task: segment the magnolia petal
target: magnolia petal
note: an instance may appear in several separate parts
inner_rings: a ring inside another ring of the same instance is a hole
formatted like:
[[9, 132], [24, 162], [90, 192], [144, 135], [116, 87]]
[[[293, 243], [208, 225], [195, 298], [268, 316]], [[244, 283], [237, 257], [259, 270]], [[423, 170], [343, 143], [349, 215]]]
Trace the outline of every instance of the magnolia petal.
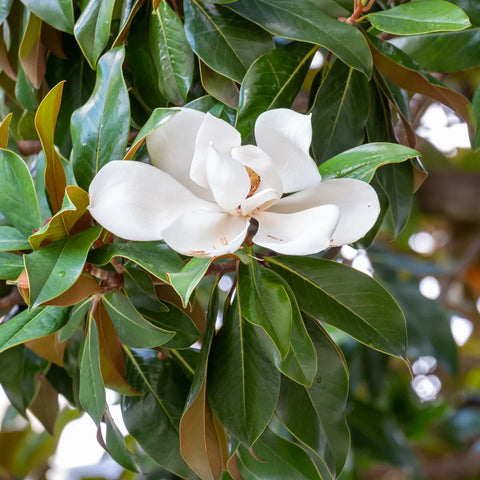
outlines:
[[209, 185], [216, 202], [225, 210], [233, 215], [239, 212], [238, 208], [250, 192], [251, 185], [250, 178], [245, 167], [239, 162], [228, 155], [220, 151], [215, 146], [209, 146], [207, 156], [207, 177]]
[[284, 193], [294, 192], [304, 189], [321, 180], [316, 164], [309, 154], [309, 149], [312, 137], [312, 131], [310, 115], [303, 115], [288, 109], [274, 109], [262, 113], [258, 118], [255, 125], [255, 136], [258, 147], [265, 151], [274, 161], [279, 175], [282, 180]]
[[207, 113], [202, 122], [196, 136], [195, 149], [189, 174], [192, 180], [203, 187], [208, 187], [207, 170], [207, 161], [208, 147], [212, 144], [219, 150], [229, 155], [231, 147], [241, 145], [241, 134], [232, 126], [228, 123]]
[[264, 190], [258, 191], [250, 197], [246, 198], [241, 204], [241, 213], [246, 216], [252, 216], [260, 210], [264, 210], [268, 209], [271, 205], [277, 202], [279, 198], [278, 192], [274, 189], [270, 188], [265, 188]]
[[116, 235], [125, 239], [138, 241], [159, 240], [163, 238], [163, 229], [179, 215], [189, 210], [202, 208], [207, 209], [219, 208], [214, 204], [203, 200], [197, 197], [171, 176], [156, 167], [141, 162], [125, 161], [111, 161], [103, 167], [94, 178], [89, 188], [90, 200], [89, 211], [98, 223]]
[[233, 216], [225, 212], [208, 210], [197, 210], [186, 212], [175, 219], [163, 232], [165, 242], [174, 250], [185, 255], [203, 257], [214, 257], [234, 252], [241, 246], [246, 236], [250, 221], [247, 217]]
[[368, 183], [355, 179], [344, 178], [340, 179], [333, 179], [321, 182], [307, 189], [287, 197], [274, 204], [269, 211], [280, 213], [291, 213], [318, 205], [333, 204], [340, 209], [340, 219], [330, 242], [331, 246], [337, 246], [352, 243], [363, 237], [372, 227], [375, 223], [380, 211], [379, 201], [375, 191]]
[[334, 205], [324, 205], [289, 214], [273, 213], [269, 211], [260, 212], [253, 217], [259, 222], [258, 230], [252, 241], [261, 246], [283, 254], [302, 255], [308, 255], [316, 253], [329, 247], [331, 236], [337, 224], [339, 216], [339, 209]]
[[231, 157], [240, 162], [254, 171], [259, 175], [261, 181], [259, 186], [259, 190], [266, 188], [273, 188], [277, 193], [279, 199], [283, 193], [283, 186], [282, 181], [277, 171], [277, 167], [270, 156], [266, 154], [263, 150], [256, 146], [252, 145], [246, 145], [242, 146], [231, 148]]
[[187, 108], [181, 108], [173, 117], [160, 127], [148, 135], [146, 139], [146, 145], [152, 164], [170, 175], [198, 196], [207, 200], [213, 200], [209, 191], [191, 180], [189, 173], [195, 149], [195, 141], [200, 126], [206, 115], [205, 113], [195, 110]]

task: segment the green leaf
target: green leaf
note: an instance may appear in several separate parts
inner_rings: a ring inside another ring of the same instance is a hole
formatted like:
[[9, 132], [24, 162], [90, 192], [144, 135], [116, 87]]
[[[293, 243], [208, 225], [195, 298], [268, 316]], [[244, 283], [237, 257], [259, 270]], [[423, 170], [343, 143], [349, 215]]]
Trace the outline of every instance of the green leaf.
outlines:
[[39, 17], [47, 23], [59, 30], [72, 34], [74, 21], [72, 0], [20, 0]]
[[92, 316], [90, 316], [87, 334], [84, 345], [79, 368], [80, 372], [79, 387], [79, 400], [81, 405], [98, 426], [102, 419], [105, 408], [106, 401], [105, 388], [100, 370], [100, 359], [98, 333], [97, 328]]
[[224, 318], [224, 324], [214, 339], [210, 357], [207, 384], [208, 397], [213, 410], [216, 415], [227, 430], [247, 446], [252, 445], [262, 433], [270, 420], [277, 400], [280, 383], [279, 373], [263, 350], [256, 336], [255, 327], [244, 320], [238, 299], [236, 297]]
[[156, 295], [155, 289], [152, 278], [147, 272], [140, 268], [130, 267], [126, 267], [123, 269], [124, 279], [124, 286], [128, 297], [134, 306], [138, 309], [147, 310], [153, 312], [168, 312], [168, 308], [165, 303], [161, 302]]
[[32, 234], [33, 230], [39, 229], [42, 223], [36, 194], [32, 178], [24, 161], [16, 154], [8, 150], [0, 150], [0, 211], [10, 224], [27, 237]]
[[71, 160], [75, 176], [79, 186], [86, 190], [99, 169], [111, 160], [123, 158], [128, 139], [130, 122], [129, 113], [130, 109], [127, 88], [123, 77], [122, 68], [124, 57], [123, 47], [118, 47], [104, 54], [98, 62], [96, 83], [92, 94], [86, 104], [73, 112], [71, 119], [71, 130], [73, 145]]
[[112, 16], [115, 0], [105, 0], [100, 2], [96, 0], [90, 0], [82, 12], [74, 27], [74, 34], [81, 49], [84, 55], [87, 59], [92, 69], [96, 69], [96, 64], [99, 57], [103, 51], [109, 39]]
[[284, 359], [290, 348], [290, 339], [292, 328], [292, 306], [288, 295], [277, 274], [264, 268], [259, 268], [255, 261], [246, 266], [240, 263], [238, 271], [238, 277], [237, 292], [243, 317], [250, 322], [261, 327], [266, 333], [277, 348], [281, 358]]
[[352, 26], [332, 18], [325, 13], [316, 0], [305, 0], [301, 2], [293, 2], [289, 0], [257, 0], [253, 2], [249, 0], [239, 0], [227, 6], [231, 9], [260, 25], [275, 35], [285, 38], [307, 42], [322, 46], [329, 50], [348, 65], [369, 77], [372, 69], [372, 60], [366, 42], [359, 30]]
[[234, 109], [223, 103], [218, 101], [210, 95], [206, 95], [193, 100], [184, 106], [190, 108], [206, 113], [208, 112], [215, 116], [224, 120], [231, 124], [235, 124], [236, 112]]
[[159, 360], [154, 350], [126, 350], [127, 356], [127, 377], [129, 382], [136, 391], [145, 392], [140, 396], [122, 396], [122, 409], [123, 419], [128, 431], [138, 442], [148, 455], [164, 468], [188, 480], [198, 480], [197, 476], [191, 471], [181, 456], [178, 430], [183, 407], [187, 397], [190, 385], [181, 368], [170, 358]]
[[464, 10], [467, 14], [471, 22], [475, 26], [480, 26], [480, 6], [477, 0], [448, 0], [452, 3]]
[[192, 257], [179, 272], [169, 273], [166, 274], [168, 280], [171, 284], [182, 300], [183, 306], [187, 306], [192, 292], [203, 277], [211, 263], [213, 259], [209, 258]]
[[284, 46], [276, 49], [263, 55], [254, 62], [248, 70], [241, 85], [240, 94], [240, 102], [238, 108], [236, 127], [245, 139], [253, 129], [255, 121], [261, 113], [270, 109], [284, 107], [290, 107], [305, 79], [313, 55], [317, 48], [308, 43], [292, 42]]
[[156, 277], [168, 282], [167, 273], [172, 272], [179, 272], [184, 266], [183, 262], [176, 252], [172, 251], [164, 242], [135, 242], [129, 243], [107, 244], [91, 252], [88, 258], [89, 263], [96, 265], [104, 265], [110, 262], [113, 258], [118, 257], [126, 258], [139, 265]]
[[30, 244], [25, 236], [15, 228], [7, 226], [0, 226], [0, 251], [19, 250], [27, 250], [31, 248]]
[[212, 69], [240, 83], [250, 65], [261, 55], [274, 48], [273, 40], [265, 31], [222, 6], [201, 2], [197, 0], [185, 0], [184, 4], [185, 14], [185, 29], [187, 38], [195, 53]]
[[271, 478], [277, 480], [323, 480], [321, 476], [312, 460], [302, 448], [290, 441], [278, 436], [268, 428], [254, 446], [255, 458], [245, 447], [241, 445], [237, 453], [237, 458], [240, 464], [239, 467], [242, 474], [248, 473], [252, 476], [245, 478], [258, 479], [264, 479]]
[[25, 256], [25, 267], [27, 271], [30, 289], [30, 310], [43, 303], [55, 298], [72, 286], [81, 274], [90, 248], [100, 235], [102, 228], [98, 225], [70, 237], [56, 241], [39, 250]]
[[69, 307], [59, 307], [49, 306], [37, 309], [31, 313], [25, 310], [11, 319], [7, 322], [0, 325], [0, 352], [19, 344], [38, 338], [43, 337], [55, 332], [64, 326], [68, 318]]
[[157, 327], [149, 322], [138, 312], [125, 295], [117, 291], [115, 291], [103, 296], [103, 302], [108, 313], [114, 325], [120, 340], [126, 345], [136, 348], [147, 348], [161, 345], [169, 341], [175, 334]]
[[3, 24], [3, 23], [8, 16], [13, 2], [13, 0], [0, 0], [0, 25]]
[[361, 144], [364, 136], [364, 129], [368, 119], [369, 111], [369, 84], [367, 78], [359, 72], [341, 62], [336, 61], [330, 69], [316, 94], [312, 110], [312, 126], [313, 130], [312, 149], [317, 163], [321, 163], [331, 157], [347, 149]]
[[207, 64], [199, 60], [201, 82], [203, 87], [208, 94], [223, 103], [234, 109], [238, 109], [239, 99], [239, 90], [237, 84], [231, 79], [210, 68]]
[[376, 143], [362, 145], [341, 153], [323, 163], [319, 166], [319, 170], [324, 180], [332, 178], [341, 178], [345, 177], [357, 179], [367, 182], [371, 181], [377, 169], [383, 165], [403, 162], [421, 155], [419, 152], [403, 145], [391, 143], [380, 142]]
[[13, 253], [7, 252], [0, 252], [0, 279], [4, 279], [11, 280], [17, 279], [24, 269], [25, 268], [23, 260], [23, 257]]
[[425, 69], [429, 71], [442, 72], [448, 73], [475, 67], [480, 65], [480, 28], [476, 28], [458, 32], [441, 33], [408, 37], [401, 37], [391, 40], [392, 44], [399, 48]]
[[365, 15], [376, 29], [396, 35], [411, 35], [428, 33], [442, 31], [448, 31], [463, 30], [471, 25], [467, 15], [464, 11], [448, 2], [443, 0], [421, 0], [400, 5], [393, 8]]
[[80, 324], [85, 318], [89, 310], [92, 306], [93, 298], [89, 297], [84, 300], [80, 303], [76, 304], [72, 309], [68, 320], [66, 324], [58, 331], [58, 341], [61, 342], [68, 340], [74, 333]]
[[302, 310], [308, 315], [320, 321], [328, 323], [344, 331], [354, 338], [370, 347], [402, 359], [406, 359], [406, 336], [405, 319], [401, 310], [387, 291], [376, 281], [367, 275], [342, 264], [322, 259], [287, 256], [269, 257], [268, 263], [283, 276], [292, 288]]
[[395, 236], [399, 234], [407, 224], [412, 207], [414, 186], [413, 183], [413, 166], [408, 162], [403, 163], [387, 165], [378, 171], [377, 176], [380, 183], [388, 199], [393, 218]]
[[193, 78], [194, 64], [193, 53], [186, 37], [182, 22], [166, 1], [162, 1], [154, 13], [149, 26], [149, 43], [152, 50], [153, 58], [158, 74], [159, 89], [168, 100], [177, 105], [184, 105]]
[[46, 69], [45, 58], [45, 52], [41, 45], [42, 20], [33, 13], [29, 12], [27, 23], [18, 52], [19, 60], [26, 77], [36, 90], [39, 89], [43, 81]]

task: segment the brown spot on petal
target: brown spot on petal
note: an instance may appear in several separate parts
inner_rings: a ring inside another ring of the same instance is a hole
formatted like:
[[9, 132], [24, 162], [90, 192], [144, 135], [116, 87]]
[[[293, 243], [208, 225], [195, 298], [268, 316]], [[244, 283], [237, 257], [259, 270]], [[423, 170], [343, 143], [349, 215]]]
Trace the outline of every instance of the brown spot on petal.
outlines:
[[282, 242], [280, 241], [284, 241], [282, 239], [275, 237], [269, 234], [267, 236], [273, 239]]
[[220, 242], [221, 240], [222, 245], [226, 246], [227, 244], [228, 246], [228, 241], [226, 237], [221, 237]]
[[245, 165], [245, 169], [246, 169], [250, 179], [251, 185], [251, 186], [250, 190], [246, 198], [248, 198], [252, 196], [257, 190], [260, 184], [261, 180], [260, 176], [252, 169], [246, 166]]

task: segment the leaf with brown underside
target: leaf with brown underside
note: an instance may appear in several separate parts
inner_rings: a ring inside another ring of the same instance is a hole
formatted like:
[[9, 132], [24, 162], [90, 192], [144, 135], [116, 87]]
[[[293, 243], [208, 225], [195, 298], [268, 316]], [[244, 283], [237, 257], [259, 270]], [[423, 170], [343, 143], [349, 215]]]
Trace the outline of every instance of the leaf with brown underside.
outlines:
[[97, 281], [91, 276], [89, 274], [83, 273], [71, 287], [59, 296], [41, 305], [66, 306], [73, 306], [100, 291], [101, 288]]
[[103, 380], [106, 386], [124, 395], [137, 395], [139, 394], [128, 382], [126, 378], [124, 352], [120, 341], [110, 318], [102, 302], [98, 302], [93, 315], [97, 326], [99, 339], [100, 362], [101, 372]]
[[17, 75], [15, 69], [12, 65], [10, 59], [8, 55], [8, 51], [4, 36], [3, 29], [3, 25], [0, 28], [0, 66], [1, 68], [9, 78], [15, 81], [17, 80]]
[[63, 360], [66, 346], [66, 342], [59, 342], [56, 332], [43, 337], [37, 338], [25, 343], [26, 348], [27, 347], [41, 357], [61, 367], [64, 365]]
[[42, 20], [30, 11], [30, 16], [19, 49], [19, 60], [27, 77], [35, 88], [39, 89], [44, 79], [46, 70], [45, 49], [41, 41]]
[[38, 390], [33, 400], [30, 404], [28, 408], [42, 424], [49, 434], [53, 436], [55, 432], [55, 426], [59, 411], [58, 398], [58, 393], [54, 387], [50, 383], [43, 374], [38, 376]]
[[35, 116], [35, 126], [44, 150], [46, 163], [45, 174], [45, 186], [50, 199], [51, 207], [54, 215], [61, 209], [66, 185], [66, 178], [62, 162], [55, 148], [54, 141], [55, 128], [61, 102], [64, 80], [55, 86], [45, 97], [40, 104]]

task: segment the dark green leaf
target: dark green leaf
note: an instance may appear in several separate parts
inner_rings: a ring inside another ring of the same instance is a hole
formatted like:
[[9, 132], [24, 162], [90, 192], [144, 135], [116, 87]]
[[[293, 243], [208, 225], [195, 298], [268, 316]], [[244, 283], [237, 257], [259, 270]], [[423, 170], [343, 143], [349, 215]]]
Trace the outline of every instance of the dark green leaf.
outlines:
[[186, 37], [182, 22], [165, 0], [163, 1], [155, 11], [149, 25], [149, 43], [152, 50], [153, 58], [158, 74], [158, 79], [160, 90], [165, 97], [174, 104], [183, 105], [185, 101], [192, 82], [194, 66], [193, 54]]
[[72, 236], [54, 242], [39, 250], [24, 256], [30, 289], [30, 309], [55, 298], [72, 286], [81, 274], [90, 248], [100, 235], [102, 228], [98, 225]]
[[231, 124], [235, 124], [236, 112], [233, 108], [228, 106], [223, 103], [218, 101], [210, 95], [205, 95], [194, 100], [188, 103], [186, 107], [201, 111], [205, 113], [209, 112], [213, 115], [226, 121]]
[[24, 250], [31, 249], [31, 246], [26, 237], [16, 229], [12, 227], [6, 226], [0, 226], [0, 251], [20, 250]]
[[57, 29], [69, 33], [73, 33], [73, 25], [74, 21], [72, 0], [20, 0], [40, 18]]
[[90, 297], [79, 303], [72, 308], [69, 318], [67, 322], [58, 332], [58, 341], [61, 342], [68, 340], [74, 333], [80, 324], [85, 318], [89, 309], [91, 308], [93, 300], [94, 298]]
[[237, 109], [239, 102], [239, 90], [236, 82], [212, 69], [205, 63], [199, 60], [201, 82], [203, 87], [207, 93], [219, 101], [229, 106], [230, 108]]
[[127, 297], [118, 291], [115, 291], [108, 294], [103, 297], [103, 302], [108, 313], [114, 325], [120, 340], [126, 345], [136, 348], [145, 348], [159, 346], [169, 341], [175, 334], [157, 327], [149, 322], [136, 310]]
[[106, 399], [105, 392], [105, 388], [100, 370], [100, 359], [98, 333], [97, 328], [92, 316], [90, 316], [87, 334], [83, 348], [80, 365], [79, 396], [79, 400], [82, 406], [91, 417], [98, 426], [104, 414]]
[[444, 0], [421, 0], [416, 2], [411, 2], [404, 4], [385, 10], [372, 13], [366, 15], [374, 27], [382, 31], [397, 35], [412, 35], [443, 31], [463, 30], [471, 25], [467, 15], [459, 8]]
[[88, 261], [95, 265], [104, 265], [110, 262], [112, 258], [119, 257], [124, 257], [139, 265], [156, 277], [168, 282], [166, 274], [170, 272], [178, 272], [184, 267], [184, 263], [178, 255], [165, 244], [161, 242], [136, 242], [132, 243], [127, 243], [111, 244], [105, 245], [93, 251], [88, 257]]
[[142, 269], [133, 267], [127, 267], [123, 269], [124, 279], [124, 286], [128, 297], [134, 306], [138, 309], [147, 310], [153, 312], [166, 312], [169, 310], [167, 306], [157, 298], [152, 278], [147, 272]]
[[284, 359], [290, 348], [290, 339], [292, 328], [292, 304], [279, 276], [270, 270], [259, 268], [255, 261], [246, 266], [240, 263], [238, 271], [238, 277], [237, 292], [243, 317], [250, 322], [261, 327], [266, 333], [277, 348], [281, 358]]
[[100, 168], [111, 160], [123, 158], [128, 139], [130, 122], [129, 113], [130, 109], [127, 89], [122, 72], [122, 65], [124, 58], [124, 52], [123, 47], [118, 47], [104, 54], [98, 62], [96, 84], [93, 92], [87, 103], [74, 112], [71, 119], [71, 130], [73, 145], [71, 160], [77, 183], [86, 191], [91, 181]]
[[448, 0], [452, 3], [464, 10], [467, 14], [471, 22], [475, 26], [480, 26], [480, 5], [477, 0]]
[[74, 33], [78, 43], [84, 55], [87, 59], [92, 69], [95, 69], [97, 61], [104, 49], [108, 41], [110, 34], [110, 28], [115, 0], [106, 0], [99, 2], [96, 0], [90, 0], [75, 24], [74, 29]]
[[17, 279], [24, 269], [25, 268], [22, 256], [13, 253], [7, 252], [0, 252], [0, 279], [4, 279], [11, 280]]
[[328, 323], [344, 331], [359, 341], [377, 350], [405, 359], [406, 349], [406, 336], [405, 319], [401, 310], [387, 291], [377, 282], [369, 276], [342, 264], [322, 259], [287, 256], [269, 257], [268, 263], [282, 275], [293, 289], [300, 307], [304, 312], [320, 321]]
[[392, 163], [400, 163], [422, 154], [406, 146], [392, 143], [384, 143], [380, 142], [376, 143], [362, 145], [341, 153], [323, 163], [319, 166], [319, 170], [324, 180], [332, 178], [340, 178], [345, 177], [357, 179], [367, 182], [371, 181], [376, 171], [380, 166]]
[[185, 28], [188, 40], [194, 51], [202, 60], [214, 70], [240, 83], [249, 66], [261, 55], [274, 48], [274, 44], [270, 35], [260, 28], [244, 19], [222, 6], [202, 2], [198, 0], [185, 0], [184, 4], [185, 14]]
[[274, 34], [282, 37], [311, 43], [325, 47], [350, 66], [362, 72], [369, 78], [372, 67], [372, 60], [365, 41], [360, 31], [350, 25], [340, 22], [324, 13], [321, 7], [316, 0], [305, 0], [301, 2], [292, 2], [288, 0], [257, 0], [253, 2], [249, 0], [240, 0], [228, 5], [228, 7], [267, 29]]
[[178, 429], [183, 407], [187, 397], [190, 385], [181, 368], [170, 359], [159, 360], [154, 350], [141, 350], [131, 351], [127, 350], [127, 378], [134, 389], [145, 393], [140, 396], [122, 396], [122, 413], [125, 424], [129, 432], [138, 442], [145, 452], [163, 467], [187, 480], [199, 480], [189, 468], [181, 456], [180, 450]]
[[7, 17], [10, 12], [11, 7], [13, 2], [13, 0], [0, 0], [0, 24], [4, 24], [3, 23]]
[[326, 77], [317, 92], [312, 109], [312, 126], [313, 130], [312, 149], [317, 163], [321, 163], [333, 156], [347, 149], [361, 144], [364, 136], [364, 129], [369, 115], [369, 86], [367, 78], [359, 72], [341, 62], [336, 61], [327, 73]]
[[36, 309], [32, 314], [25, 310], [11, 319], [7, 322], [0, 325], [0, 352], [5, 350], [13, 346], [38, 338], [43, 337], [55, 332], [65, 325], [68, 318], [69, 307], [59, 307], [49, 306]]
[[31, 235], [33, 231], [41, 227], [41, 221], [37, 197], [35, 191], [33, 182], [27, 166], [20, 156], [8, 150], [0, 150], [0, 211], [7, 220], [12, 225], [23, 234], [27, 236]]
[[313, 55], [316, 49], [310, 44], [292, 42], [283, 47], [278, 48], [263, 55], [251, 65], [244, 78], [240, 91], [240, 100], [237, 117], [236, 127], [245, 138], [253, 129], [254, 123], [260, 113], [273, 108], [290, 107], [303, 83]]
[[208, 395], [213, 411], [227, 430], [247, 446], [252, 445], [262, 433], [271, 418], [277, 400], [280, 383], [279, 373], [263, 350], [256, 336], [255, 327], [244, 320], [238, 299], [236, 298], [224, 318], [224, 323], [214, 340], [209, 362], [208, 381]]

